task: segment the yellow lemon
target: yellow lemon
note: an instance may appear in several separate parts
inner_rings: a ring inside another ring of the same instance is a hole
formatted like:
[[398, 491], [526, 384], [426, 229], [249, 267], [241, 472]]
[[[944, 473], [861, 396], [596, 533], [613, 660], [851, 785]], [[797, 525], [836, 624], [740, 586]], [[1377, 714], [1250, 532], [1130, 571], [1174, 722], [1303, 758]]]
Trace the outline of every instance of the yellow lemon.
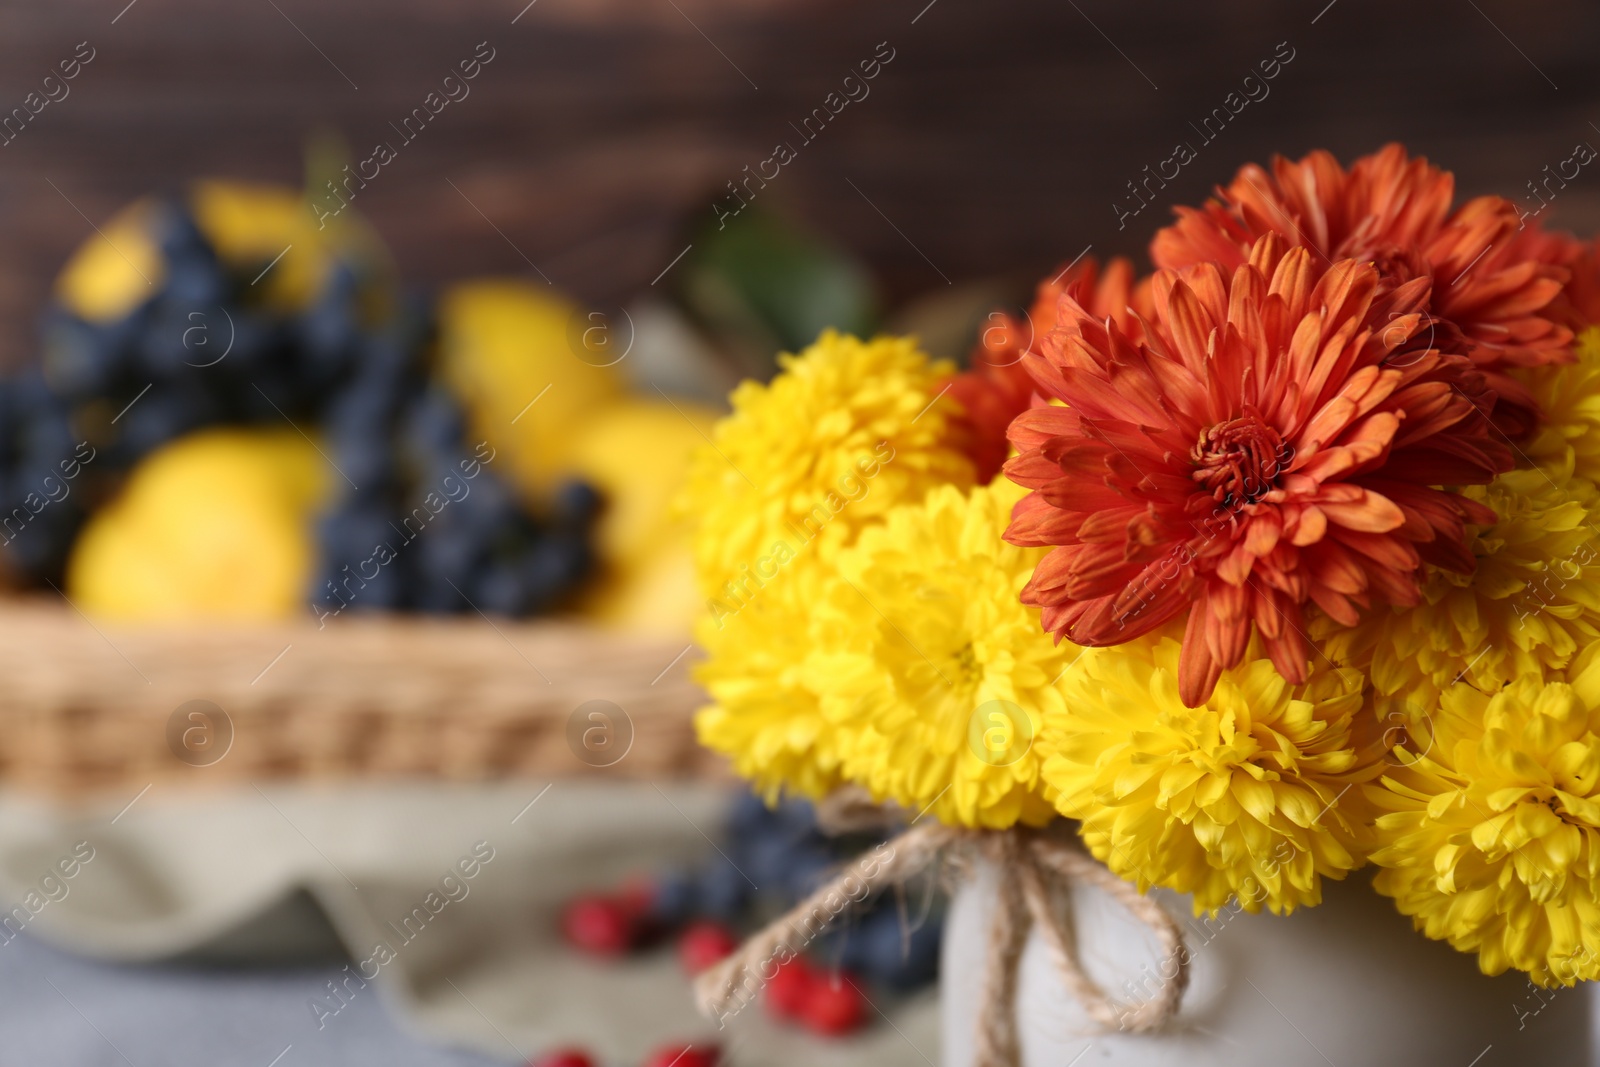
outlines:
[[[305, 308], [322, 289], [335, 263], [341, 259], [361, 262], [369, 269], [384, 273], [388, 265], [380, 243], [356, 214], [347, 212], [325, 226], [319, 226], [302, 192], [285, 187], [207, 180], [195, 184], [189, 201], [197, 223], [224, 262], [237, 268], [272, 265], [260, 278], [264, 299], [283, 312]], [[369, 288], [363, 295], [370, 301], [386, 299], [386, 287]], [[368, 314], [382, 314], [387, 306], [366, 307]]]
[[512, 479], [528, 498], [539, 501], [570, 470], [574, 441], [602, 405], [621, 394], [623, 381], [604, 346], [607, 339], [594, 330], [585, 330], [577, 307], [546, 287], [511, 279], [481, 279], [460, 284], [444, 292], [438, 307], [441, 373], [469, 411], [472, 433], [503, 454]]
[[[186, 202], [200, 231], [212, 245], [222, 263], [249, 279], [258, 270], [259, 299], [282, 313], [305, 309], [322, 289], [337, 261], [361, 263], [366, 281], [382, 280], [363, 287], [364, 310], [371, 318], [386, 314], [391, 300], [388, 261], [375, 235], [351, 212], [326, 227], [319, 226], [302, 192], [287, 187], [204, 179], [194, 185]], [[116, 322], [159, 291], [166, 279], [166, 266], [157, 233], [161, 207], [147, 198], [128, 206], [74, 253], [58, 278], [57, 297], [68, 311], [92, 322]]]
[[194, 433], [151, 454], [134, 471], [119, 497], [92, 517], [76, 543], [67, 569], [68, 594], [85, 612], [121, 621], [260, 620], [284, 618], [302, 609], [316, 554], [310, 516], [330, 485], [325, 463], [313, 444], [293, 429], [266, 431], [221, 429]]
[[150, 201], [139, 201], [121, 211], [73, 254], [57, 279], [57, 298], [68, 311], [92, 322], [111, 322], [122, 318], [158, 291], [165, 281], [165, 262], [153, 235], [155, 204]]
[[706, 610], [695, 576], [693, 550], [687, 538], [681, 538], [664, 547], [653, 557], [630, 567], [603, 571], [578, 601], [577, 610], [589, 619], [620, 629], [675, 636], [690, 633], [697, 612]]
[[673, 514], [672, 503], [685, 479], [694, 450], [707, 440], [718, 413], [685, 400], [627, 398], [600, 409], [571, 444], [571, 473], [590, 481], [602, 494], [606, 502], [594, 536], [605, 574], [584, 605], [591, 616], [622, 625], [685, 631], [700, 600], [694, 583], [689, 519]]
[[673, 517], [671, 505], [685, 478], [694, 450], [705, 442], [719, 413], [691, 401], [638, 398], [625, 398], [598, 410], [572, 442], [570, 472], [591, 482], [605, 496], [606, 506], [596, 532], [598, 550], [605, 561], [623, 564], [635, 563], [655, 553], [665, 538], [685, 525]]

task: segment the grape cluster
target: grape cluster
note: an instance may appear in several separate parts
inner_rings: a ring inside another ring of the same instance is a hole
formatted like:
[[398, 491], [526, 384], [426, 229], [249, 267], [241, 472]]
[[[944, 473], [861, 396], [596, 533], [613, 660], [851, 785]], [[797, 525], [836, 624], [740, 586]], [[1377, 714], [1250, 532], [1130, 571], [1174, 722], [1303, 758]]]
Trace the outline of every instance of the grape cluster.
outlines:
[[[693, 871], [669, 872], [657, 880], [654, 908], [663, 921], [684, 921], [696, 915], [732, 922], [760, 903], [755, 897], [768, 894], [778, 906], [788, 908], [835, 875], [845, 863], [878, 844], [880, 837], [858, 834], [829, 837], [819, 829], [811, 804], [792, 798], [771, 809], [755, 795], [744, 795], [735, 804], [728, 819], [720, 854]], [[818, 962], [861, 975], [874, 983], [900, 990], [914, 989], [937, 978], [943, 901], [908, 891], [904, 914], [893, 893], [884, 895], [842, 916], [837, 925], [809, 947]]]
[[550, 514], [541, 522], [524, 510], [509, 484], [491, 469], [497, 453], [486, 441], [469, 445], [463, 413], [453, 397], [428, 379], [414, 357], [424, 347], [380, 339], [349, 384], [332, 402], [324, 425], [330, 458], [339, 473], [338, 499], [319, 521], [322, 567], [311, 593], [317, 615], [345, 610], [415, 610], [432, 613], [475, 611], [517, 616], [547, 611], [593, 567], [589, 530], [599, 509], [599, 498], [586, 483], [570, 482], [558, 492]]
[[59, 581], [72, 540], [87, 514], [89, 502], [104, 494], [102, 471], [95, 467], [99, 457], [92, 446], [74, 436], [66, 405], [49, 389], [35, 368], [0, 380], [0, 543], [5, 544], [4, 563], [19, 581]]
[[284, 419], [314, 424], [328, 396], [350, 378], [362, 354], [363, 324], [359, 300], [364, 271], [354, 260], [335, 262], [319, 297], [308, 307], [290, 314], [267, 304], [261, 283], [263, 263], [236, 268], [222, 261], [189, 212], [177, 202], [163, 202], [150, 212], [149, 233], [165, 270], [158, 286], [128, 314], [108, 321], [91, 321], [59, 306], [48, 313], [44, 331], [43, 374], [50, 387], [70, 409], [74, 428], [96, 445], [106, 466], [124, 471], [157, 447], [194, 430], [215, 425], [281, 424]]
[[[745, 794], [733, 804], [717, 855], [695, 868], [668, 870], [608, 892], [587, 892], [570, 899], [561, 912], [561, 932], [570, 946], [596, 957], [616, 958], [651, 948], [674, 937], [679, 958], [687, 974], [697, 975], [737, 950], [737, 928], [749, 928], [796, 904], [835, 875], [850, 860], [880, 843], [881, 836], [854, 833], [831, 838], [820, 831], [811, 804], [793, 799], [771, 809], [756, 796]], [[910, 903], [892, 894], [848, 908], [823, 935], [760, 975], [762, 999], [772, 1019], [830, 1037], [851, 1033], [869, 1022], [869, 1006], [862, 983], [908, 992], [936, 980], [944, 905], [930, 886]]]
[[375, 267], [358, 256], [332, 253], [324, 281], [311, 301], [291, 311], [272, 305], [263, 280], [273, 263], [226, 263], [184, 204], [167, 200], [149, 212], [149, 237], [158, 251], [164, 273], [132, 311], [108, 321], [92, 320], [58, 305], [45, 316], [42, 372], [0, 383], [0, 504], [21, 498], [57, 458], [69, 458], [80, 441], [93, 450], [96, 492], [79, 494], [10, 545], [13, 565], [31, 579], [58, 580], [73, 537], [90, 507], [115, 487], [116, 479], [153, 450], [189, 432], [216, 425], [299, 426], [322, 439], [321, 449], [336, 471], [334, 496], [317, 522], [321, 561], [308, 595], [319, 616], [350, 610], [482, 611], [520, 616], [547, 609], [587, 574], [592, 564], [588, 533], [599, 504], [593, 490], [576, 483], [562, 489], [549, 516], [536, 520], [492, 467], [493, 449], [468, 443], [461, 407], [430, 378], [433, 331], [426, 306], [389, 300]]

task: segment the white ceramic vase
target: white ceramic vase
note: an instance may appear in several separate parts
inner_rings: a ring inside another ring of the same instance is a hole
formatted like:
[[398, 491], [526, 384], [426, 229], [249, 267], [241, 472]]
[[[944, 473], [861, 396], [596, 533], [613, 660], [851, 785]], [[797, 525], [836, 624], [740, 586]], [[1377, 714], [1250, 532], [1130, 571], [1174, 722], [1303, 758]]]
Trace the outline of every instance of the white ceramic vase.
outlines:
[[[1024, 1067], [1225, 1067], [1308, 1065], [1342, 1067], [1590, 1067], [1589, 989], [1537, 990], [1520, 974], [1484, 977], [1474, 959], [1420, 935], [1360, 873], [1341, 883], [1325, 883], [1323, 904], [1285, 917], [1223, 910], [1214, 920], [1192, 919], [1188, 898], [1168, 894], [1161, 901], [1183, 922], [1192, 959], [1191, 981], [1179, 1018], [1170, 1030], [1154, 1034], [1111, 1032], [1095, 1023], [1067, 993], [1037, 932], [1022, 957], [1018, 1006]], [[997, 870], [979, 864], [973, 878], [958, 891], [947, 917], [940, 981], [944, 1067], [970, 1067], [990, 918], [997, 894]], [[1079, 888], [1071, 895], [1080, 959], [1102, 988], [1123, 1002], [1147, 999], [1163, 980], [1157, 940], [1100, 891]]]

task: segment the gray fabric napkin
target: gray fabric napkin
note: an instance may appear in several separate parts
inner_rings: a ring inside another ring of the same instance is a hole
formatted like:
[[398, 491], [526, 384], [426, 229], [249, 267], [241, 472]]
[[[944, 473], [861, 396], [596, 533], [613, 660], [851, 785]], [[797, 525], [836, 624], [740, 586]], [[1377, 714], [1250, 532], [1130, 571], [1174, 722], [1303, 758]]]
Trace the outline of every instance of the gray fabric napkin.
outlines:
[[621, 961], [597, 961], [567, 950], [556, 931], [560, 906], [575, 892], [613, 887], [627, 876], [712, 854], [726, 789], [712, 786], [560, 780], [471, 786], [422, 783], [260, 786], [225, 792], [156, 791], [75, 810], [18, 795], [0, 795], [0, 910], [0, 953], [21, 931], [84, 955], [122, 961], [305, 962], [342, 946], [350, 961], [308, 992], [299, 1011], [282, 1019], [282, 1037], [300, 1063], [328, 1062], [317, 1050], [376, 997], [420, 1034], [515, 1062], [562, 1043], [588, 1046], [607, 1064], [633, 1064], [669, 1040], [720, 1040], [732, 1065], [930, 1065], [937, 1061], [937, 1002], [932, 991], [899, 1003], [876, 1003], [887, 1015], [850, 1040], [828, 1040], [773, 1025], [758, 1007], [742, 1012], [721, 1031], [695, 1013], [685, 977], [669, 947]]

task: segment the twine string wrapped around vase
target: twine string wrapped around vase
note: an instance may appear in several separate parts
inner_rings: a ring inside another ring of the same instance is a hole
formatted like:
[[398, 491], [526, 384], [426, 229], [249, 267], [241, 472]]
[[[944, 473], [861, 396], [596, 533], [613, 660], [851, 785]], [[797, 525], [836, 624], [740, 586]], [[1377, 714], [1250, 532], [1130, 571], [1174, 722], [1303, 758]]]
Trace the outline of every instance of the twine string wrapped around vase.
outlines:
[[[1014, 1067], [1021, 1062], [1016, 1009], [1020, 959], [1032, 929], [1037, 926], [1063, 983], [1092, 1019], [1110, 1029], [1143, 1033], [1160, 1029], [1176, 1018], [1188, 981], [1189, 955], [1179, 923], [1158, 904], [1089, 855], [1072, 838], [1049, 831], [1017, 826], [1003, 831], [971, 830], [931, 822], [913, 826], [857, 859], [781, 917], [753, 935], [736, 952], [700, 975], [694, 987], [701, 1012], [721, 1022], [739, 1011], [776, 972], [776, 967], [794, 956], [834, 918], [882, 888], [903, 884], [941, 858], [981, 857], [999, 867], [999, 899], [992, 919], [977, 1029], [976, 1067]], [[1126, 1005], [1111, 998], [1082, 968], [1065, 904], [1073, 885], [1093, 886], [1110, 896], [1156, 936], [1176, 971], [1148, 1001]]]

